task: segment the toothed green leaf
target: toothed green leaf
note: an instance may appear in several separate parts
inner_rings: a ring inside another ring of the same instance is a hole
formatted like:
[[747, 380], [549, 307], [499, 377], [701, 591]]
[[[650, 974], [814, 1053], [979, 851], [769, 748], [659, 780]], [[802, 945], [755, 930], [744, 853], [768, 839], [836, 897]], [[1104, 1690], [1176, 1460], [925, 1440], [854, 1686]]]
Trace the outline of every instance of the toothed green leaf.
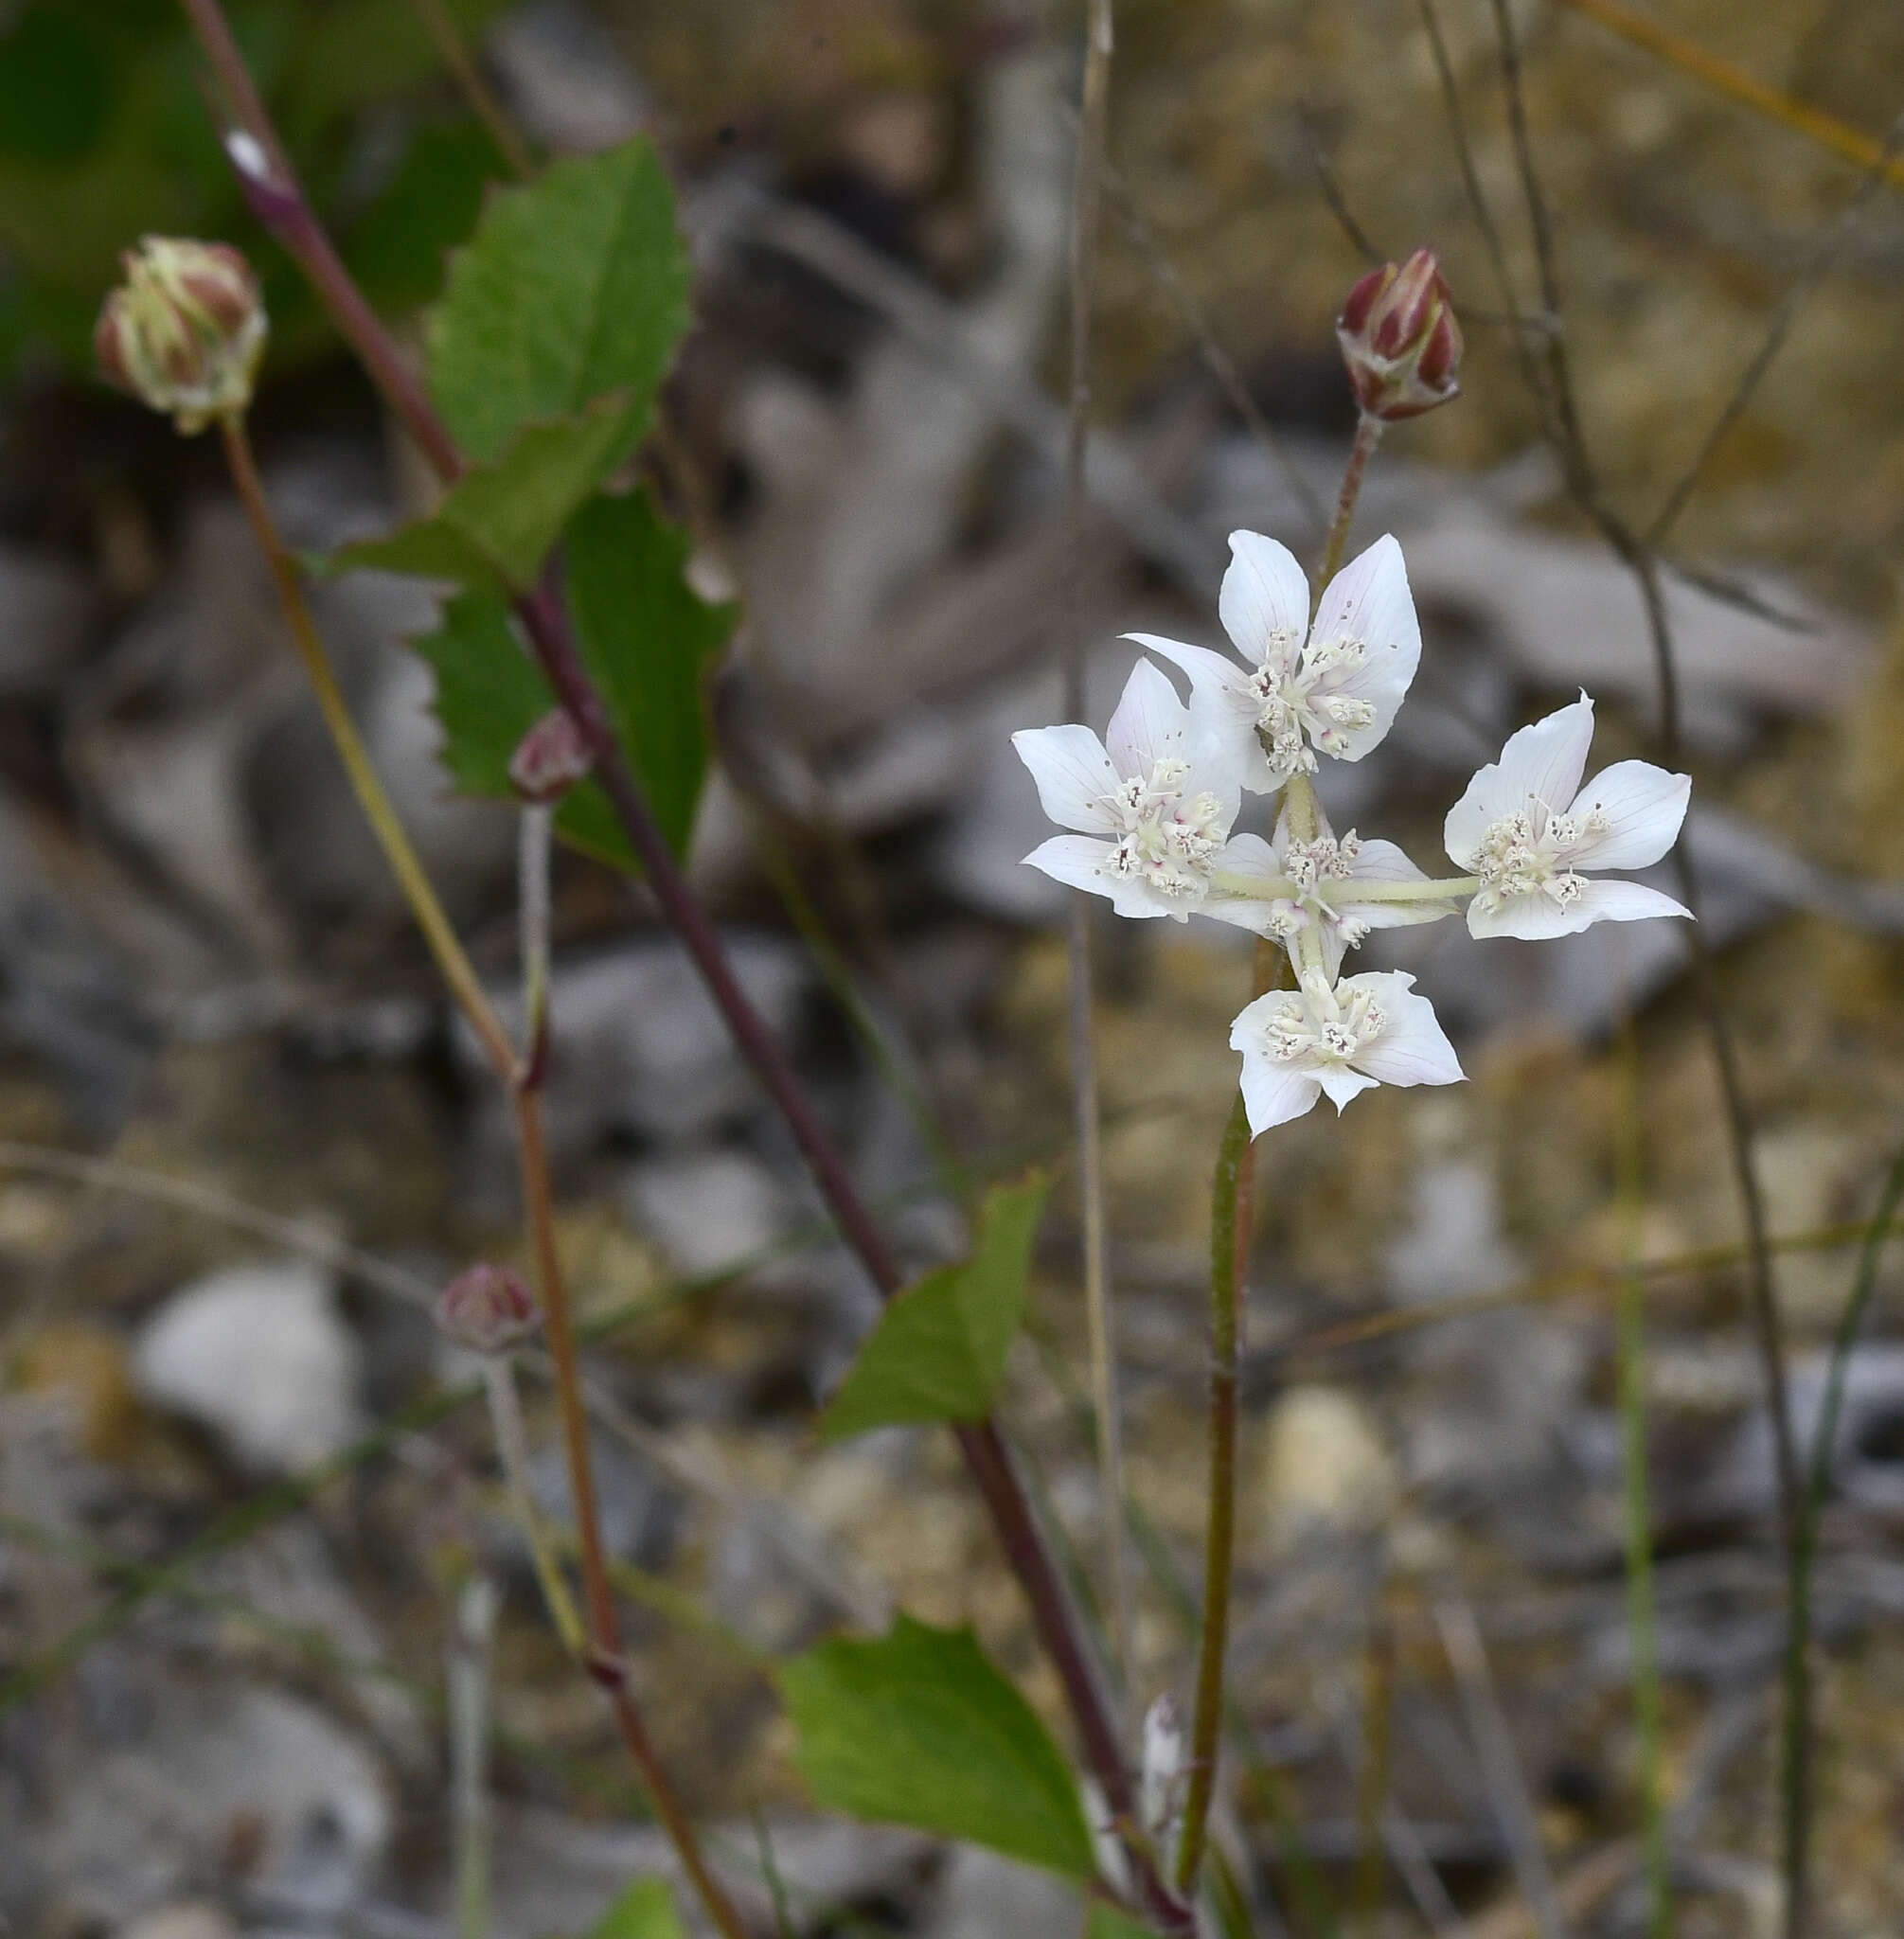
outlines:
[[830, 1641], [782, 1665], [776, 1678], [798, 1734], [796, 1764], [819, 1805], [867, 1820], [897, 1823], [970, 1841], [1068, 1877], [1085, 1878], [1094, 1872], [1094, 1852], [1073, 1775], [1041, 1721], [1013, 1685], [987, 1659], [970, 1629], [940, 1630], [900, 1615], [883, 1639]]
[[555, 162], [533, 184], [493, 195], [469, 245], [454, 257], [443, 297], [431, 315], [427, 338], [430, 390], [452, 433], [473, 460], [499, 458], [524, 424], [573, 415], [611, 391], [627, 399], [637, 435], [688, 319], [689, 263], [666, 174], [647, 140], [638, 138], [606, 153]]
[[831, 1442], [886, 1425], [933, 1421], [971, 1422], [982, 1418], [990, 1409], [1023, 1310], [1033, 1241], [1049, 1183], [1035, 1174], [1016, 1186], [993, 1188], [981, 1211], [977, 1247], [970, 1260], [931, 1272], [898, 1293], [867, 1337], [820, 1421], [822, 1436]]

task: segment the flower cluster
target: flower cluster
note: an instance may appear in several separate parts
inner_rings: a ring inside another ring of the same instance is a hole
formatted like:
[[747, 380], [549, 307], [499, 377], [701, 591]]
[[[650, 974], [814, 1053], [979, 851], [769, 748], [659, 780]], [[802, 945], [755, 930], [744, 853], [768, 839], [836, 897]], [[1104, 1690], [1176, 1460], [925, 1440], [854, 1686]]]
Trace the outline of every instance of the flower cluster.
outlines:
[[[1644, 867], [1660, 860], [1679, 836], [1691, 782], [1643, 761], [1620, 761], [1583, 782], [1593, 720], [1588, 696], [1519, 731], [1472, 780], [1445, 821], [1445, 846], [1458, 875], [1431, 879], [1394, 844], [1333, 830], [1313, 788], [1322, 760], [1360, 761], [1386, 737], [1418, 666], [1421, 638], [1399, 544], [1385, 536], [1334, 577], [1315, 602], [1298, 560], [1275, 540], [1238, 530], [1219, 596], [1219, 618], [1240, 659], [1147, 633], [1127, 636], [1188, 677], [1188, 703], [1152, 659], [1138, 659], [1103, 740], [1082, 724], [1023, 731], [1012, 737], [1050, 818], [1065, 829], [1024, 859], [1060, 882], [1108, 898], [1123, 916], [1214, 917], [1275, 940], [1288, 952], [1296, 987], [1261, 994], [1237, 1017], [1231, 1034], [1253, 1132], [1304, 1113], [1325, 1094], [1338, 1108], [1369, 1086], [1450, 1083], [1464, 1075], [1430, 1005], [1402, 971], [1341, 974], [1345, 957], [1375, 929], [1434, 921], [1462, 909], [1474, 936], [1565, 936], [1596, 922], [1689, 914], [1660, 891], [1597, 872]], [[1272, 839], [1234, 828], [1247, 793], [1281, 795]]]

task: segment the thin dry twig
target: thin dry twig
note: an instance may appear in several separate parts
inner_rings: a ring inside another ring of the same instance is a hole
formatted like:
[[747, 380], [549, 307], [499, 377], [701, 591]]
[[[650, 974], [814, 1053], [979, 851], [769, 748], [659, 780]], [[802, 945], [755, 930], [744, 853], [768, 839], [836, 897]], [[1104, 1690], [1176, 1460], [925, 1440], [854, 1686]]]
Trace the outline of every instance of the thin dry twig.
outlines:
[[1830, 115], [1768, 86], [1686, 39], [1654, 24], [1613, 0], [1562, 0], [1564, 4], [1672, 66], [1836, 154], [1868, 169], [1877, 168], [1893, 187], [1904, 187], [1904, 165], [1882, 153], [1881, 145]]
[[[1119, 1684], [1129, 1691], [1130, 1610], [1119, 1507], [1123, 1498], [1122, 1407], [1118, 1394], [1114, 1320], [1107, 1254], [1107, 1223], [1094, 1000], [1092, 897], [1074, 890], [1068, 910], [1069, 1027], [1082, 1245], [1082, 1266], [1100, 1488], [1100, 1519], [1112, 1657]], [[1075, 533], [1079, 531], [1087, 507], [1086, 463], [1090, 425], [1092, 315], [1113, 27], [1112, 0], [1092, 0], [1087, 15], [1083, 87], [1075, 162], [1069, 262], [1071, 294], [1070, 353], [1065, 472], [1068, 511]], [[1074, 631], [1063, 660], [1066, 717], [1085, 719], [1085, 640]]]
[[1541, 1939], [1565, 1939], [1567, 1929], [1526, 1784], [1490, 1674], [1479, 1626], [1467, 1600], [1451, 1592], [1436, 1602], [1433, 1615], [1450, 1665], [1454, 1672], [1462, 1708], [1480, 1764], [1487, 1794], [1523, 1898], [1535, 1917]]
[[1904, 142], [1904, 113], [1892, 121], [1883, 145], [1853, 196], [1815, 240], [1806, 260], [1773, 313], [1762, 340], [1679, 480], [1670, 489], [1643, 538], [1647, 548], [1659, 550], [1702, 479], [1716, 453], [1742, 417], [1757, 388], [1783, 346], [1801, 308], [1833, 269], [1871, 201], [1885, 183], [1887, 167]]
[[525, 181], [533, 176], [536, 167], [530, 150], [483, 73], [479, 62], [467, 46], [444, 0], [410, 0], [413, 7], [465, 100], [515, 178]]

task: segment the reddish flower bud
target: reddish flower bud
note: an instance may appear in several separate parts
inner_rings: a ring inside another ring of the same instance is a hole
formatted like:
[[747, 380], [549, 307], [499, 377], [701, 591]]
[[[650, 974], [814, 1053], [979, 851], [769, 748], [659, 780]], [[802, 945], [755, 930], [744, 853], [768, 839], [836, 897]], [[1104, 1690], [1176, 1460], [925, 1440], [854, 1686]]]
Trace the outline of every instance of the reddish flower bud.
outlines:
[[589, 773], [594, 757], [576, 720], [566, 709], [559, 708], [542, 718], [525, 734], [513, 754], [509, 765], [510, 779], [520, 799], [534, 806], [558, 800]]
[[438, 1296], [434, 1313], [439, 1330], [454, 1343], [479, 1353], [491, 1354], [506, 1350], [532, 1333], [541, 1320], [536, 1297], [513, 1270], [480, 1261], [454, 1279]]
[[153, 408], [173, 415], [182, 433], [193, 434], [217, 418], [241, 411], [248, 405], [268, 327], [258, 285], [244, 256], [231, 246], [149, 236], [121, 258], [126, 280], [107, 297], [95, 330], [95, 352], [106, 377]]
[[1464, 339], [1435, 254], [1418, 248], [1402, 264], [1388, 263], [1363, 276], [1350, 291], [1337, 322], [1337, 334], [1358, 400], [1365, 414], [1390, 421], [1424, 413], [1456, 397]]

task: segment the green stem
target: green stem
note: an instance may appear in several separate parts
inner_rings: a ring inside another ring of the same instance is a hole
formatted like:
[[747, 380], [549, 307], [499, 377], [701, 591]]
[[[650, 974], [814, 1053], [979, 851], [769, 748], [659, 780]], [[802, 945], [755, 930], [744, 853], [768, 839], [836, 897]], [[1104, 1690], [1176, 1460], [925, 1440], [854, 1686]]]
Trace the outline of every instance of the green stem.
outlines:
[[1788, 1889], [1803, 1902], [1808, 1895], [1809, 1879], [1811, 1723], [1808, 1666], [1812, 1590], [1819, 1521], [1830, 1482], [1835, 1436], [1850, 1361], [1874, 1292], [1877, 1262], [1904, 1191], [1904, 1144], [1895, 1152], [1855, 1269], [1853, 1284], [1834, 1339], [1822, 1406], [1809, 1454], [1806, 1484], [1801, 1499], [1790, 1565], [1790, 1611], [1785, 1672], [1787, 1704], [1781, 1775], [1784, 1824], [1784, 1868]]
[[1193, 1891], [1201, 1863], [1208, 1815], [1214, 1794], [1220, 1723], [1234, 1549], [1237, 1391], [1241, 1280], [1246, 1254], [1242, 1227], [1249, 1206], [1251, 1134], [1246, 1107], [1239, 1091], [1219, 1146], [1213, 1190], [1210, 1288], [1211, 1310], [1210, 1441], [1206, 1541], [1199, 1662], [1190, 1748], [1190, 1778], [1175, 1873], [1179, 1891]]
[[533, 1569], [552, 1623], [569, 1655], [580, 1661], [587, 1645], [586, 1636], [554, 1554], [530, 1485], [527, 1441], [511, 1362], [503, 1356], [486, 1357], [482, 1369], [494, 1442], [510, 1506], [527, 1543]]
[[1623, 1030], [1624, 1097], [1619, 1116], [1616, 1151], [1622, 1268], [1617, 1304], [1617, 1384], [1621, 1417], [1628, 1604], [1632, 1645], [1632, 1692], [1639, 1761], [1649, 1939], [1670, 1939], [1673, 1919], [1662, 1781], [1661, 1686], [1656, 1645], [1646, 1430], [1646, 1379], [1645, 1294], [1638, 1270], [1643, 1180], [1637, 1041], [1630, 1016]]
[[[1357, 879], [1344, 882], [1335, 899], [1343, 907], [1378, 902], [1390, 904], [1436, 901], [1477, 893], [1482, 885], [1479, 877], [1466, 876], [1454, 878], [1392, 881]], [[1272, 901], [1279, 899], [1300, 900], [1305, 892], [1289, 878], [1245, 876], [1227, 871], [1214, 871], [1211, 884], [1229, 899]]]

